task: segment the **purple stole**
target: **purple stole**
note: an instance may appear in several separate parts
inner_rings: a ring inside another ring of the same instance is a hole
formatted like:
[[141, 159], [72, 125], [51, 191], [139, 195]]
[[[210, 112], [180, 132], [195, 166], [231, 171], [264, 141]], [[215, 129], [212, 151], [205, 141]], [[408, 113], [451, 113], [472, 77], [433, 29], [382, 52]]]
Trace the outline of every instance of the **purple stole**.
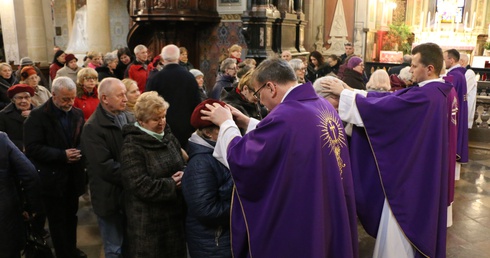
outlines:
[[389, 94], [369, 93], [366, 98], [357, 94], [356, 103], [364, 124], [364, 128], [354, 127], [351, 143], [351, 159], [358, 216], [368, 234], [376, 237], [384, 200], [386, 198], [397, 221], [416, 251], [416, 257], [446, 257], [446, 230], [449, 177], [450, 172], [449, 149], [450, 140], [449, 135], [451, 113], [448, 103], [452, 87], [449, 83], [433, 82], [421, 87], [411, 87]]
[[467, 85], [465, 75], [466, 69], [463, 67], [458, 67], [453, 69], [447, 73], [447, 77], [453, 77], [447, 80], [451, 81], [457, 93], [458, 101], [458, 129], [457, 156], [457, 161], [461, 163], [468, 163], [468, 113], [467, 90]]
[[256, 129], [241, 137], [236, 137], [231, 141], [227, 151], [230, 169], [235, 185], [232, 202], [231, 229], [232, 253], [236, 257], [358, 257], [357, 225], [351, 169], [346, 136], [340, 119], [336, 111], [325, 99], [318, 97], [310, 82], [295, 88], [289, 93], [283, 102], [275, 108], [258, 124]]

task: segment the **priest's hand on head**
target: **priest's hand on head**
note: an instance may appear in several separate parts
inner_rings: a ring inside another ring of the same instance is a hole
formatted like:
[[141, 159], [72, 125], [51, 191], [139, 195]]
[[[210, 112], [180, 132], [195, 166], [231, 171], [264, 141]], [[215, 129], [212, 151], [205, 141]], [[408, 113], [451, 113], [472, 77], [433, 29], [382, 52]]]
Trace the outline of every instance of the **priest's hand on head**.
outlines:
[[227, 107], [229, 107], [232, 114], [234, 120], [238, 127], [243, 129], [247, 129], [250, 119], [250, 117], [249, 117], [236, 108], [228, 104], [227, 103]]
[[203, 120], [207, 120], [213, 122], [214, 124], [219, 126], [227, 120], [232, 119], [233, 119], [233, 117], [230, 108], [226, 106], [224, 107], [217, 103], [212, 104], [214, 105], [206, 104], [206, 106], [209, 110], [210, 111], [205, 110], [201, 110], [201, 114], [204, 115], [200, 118]]
[[323, 88], [322, 92], [326, 93], [330, 93], [335, 95], [340, 96], [341, 92], [345, 89], [348, 89], [353, 90], [349, 86], [342, 81], [336, 78], [334, 78], [332, 77], [322, 81], [321, 84], [322, 88]]

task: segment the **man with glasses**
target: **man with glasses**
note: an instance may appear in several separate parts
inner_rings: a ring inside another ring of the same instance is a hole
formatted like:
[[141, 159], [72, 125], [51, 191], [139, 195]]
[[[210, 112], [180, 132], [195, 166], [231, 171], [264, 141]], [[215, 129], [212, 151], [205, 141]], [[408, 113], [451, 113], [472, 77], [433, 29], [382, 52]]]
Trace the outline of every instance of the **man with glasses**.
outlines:
[[83, 112], [73, 106], [76, 95], [76, 85], [69, 77], [57, 77], [52, 84], [52, 97], [45, 103], [32, 111], [24, 124], [24, 139], [26, 155], [36, 167], [41, 180], [41, 194], [49, 224], [49, 228], [55, 252], [57, 257], [87, 257], [84, 253], [76, 247], [77, 239], [77, 214], [79, 197], [85, 192], [86, 184], [86, 177], [80, 149], [80, 138], [84, 122]]
[[[326, 100], [318, 96], [310, 83], [298, 85], [296, 76], [291, 66], [284, 59], [269, 59], [262, 62], [253, 73], [251, 79], [254, 90], [254, 96], [271, 112], [261, 121], [247, 117], [234, 108], [208, 104], [209, 111], [201, 111], [204, 120], [209, 120], [220, 127], [216, 148], [213, 155], [230, 168], [236, 188], [233, 196], [231, 217], [232, 249], [235, 257], [357, 257], [358, 251], [357, 226], [349, 155], [347, 147], [347, 140], [342, 123], [335, 110]], [[239, 127], [248, 130], [242, 138]]]
[[236, 75], [237, 73], [237, 63], [236, 59], [232, 58], [226, 58], [221, 64], [220, 69], [223, 73], [218, 76], [215, 84], [212, 90], [209, 95], [209, 97], [216, 100], [220, 100], [220, 99], [225, 92], [230, 90], [233, 86], [233, 84], [237, 79]]

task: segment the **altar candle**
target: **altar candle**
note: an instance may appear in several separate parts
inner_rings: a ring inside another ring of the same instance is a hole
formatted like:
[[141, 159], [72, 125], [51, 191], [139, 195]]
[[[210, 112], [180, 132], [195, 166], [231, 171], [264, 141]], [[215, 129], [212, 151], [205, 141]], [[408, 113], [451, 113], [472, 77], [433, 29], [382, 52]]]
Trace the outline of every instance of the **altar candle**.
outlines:
[[468, 12], [466, 12], [465, 17], [464, 24], [464, 28], [466, 28], [468, 24]]
[[459, 27], [459, 12], [458, 12], [456, 24], [456, 33], [458, 31]]
[[424, 12], [421, 12], [420, 14], [419, 29], [421, 32], [423, 29], [423, 24]]
[[472, 20], [471, 28], [474, 29], [476, 16], [476, 12], [474, 12]]
[[490, 25], [489, 23], [488, 29], [488, 33], [487, 34], [489, 38], [490, 36]]
[[426, 26], [427, 24], [427, 29], [431, 30], [430, 29], [430, 22], [431, 14], [429, 10], [427, 19], [427, 23]]
[[455, 17], [453, 14], [451, 17], [451, 30], [449, 31], [453, 32], [454, 30], [454, 21]]

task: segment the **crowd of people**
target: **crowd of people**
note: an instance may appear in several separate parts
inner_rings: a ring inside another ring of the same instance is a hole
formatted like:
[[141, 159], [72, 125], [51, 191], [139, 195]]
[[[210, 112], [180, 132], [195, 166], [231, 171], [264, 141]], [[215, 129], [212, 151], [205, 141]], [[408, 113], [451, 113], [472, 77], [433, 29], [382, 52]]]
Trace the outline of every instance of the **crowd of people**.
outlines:
[[[254, 59], [241, 59], [242, 49], [238, 44], [231, 46], [219, 65], [218, 74], [205, 74], [190, 63], [187, 48], [171, 44], [163, 47], [159, 55], [149, 58], [147, 46], [138, 45], [132, 50], [122, 48], [104, 55], [96, 51], [89, 51], [81, 67], [76, 56], [56, 48], [47, 83], [28, 57], [23, 58], [16, 75], [9, 64], [0, 63], [0, 155], [1, 184], [0, 228], [13, 237], [2, 235], [0, 258], [19, 258], [23, 247], [25, 227], [31, 227], [36, 234], [44, 238], [51, 237], [56, 258], [87, 257], [77, 246], [77, 216], [79, 196], [89, 195], [103, 242], [105, 257], [358, 257], [358, 218], [368, 234], [376, 238], [373, 257], [445, 257], [446, 228], [452, 224], [451, 204], [461, 165], [468, 161], [468, 128], [471, 128], [475, 102], [476, 80], [467, 65], [468, 57], [452, 49], [444, 51], [433, 43], [421, 44], [405, 57], [402, 64], [387, 71], [379, 68], [367, 78], [363, 59], [355, 54], [353, 44], [345, 43], [345, 54], [324, 56], [316, 50], [304, 58], [285, 50], [278, 57], [266, 59], [257, 65]], [[204, 78], [216, 76], [215, 86], [206, 87]], [[49, 231], [43, 228], [47, 220]]]

